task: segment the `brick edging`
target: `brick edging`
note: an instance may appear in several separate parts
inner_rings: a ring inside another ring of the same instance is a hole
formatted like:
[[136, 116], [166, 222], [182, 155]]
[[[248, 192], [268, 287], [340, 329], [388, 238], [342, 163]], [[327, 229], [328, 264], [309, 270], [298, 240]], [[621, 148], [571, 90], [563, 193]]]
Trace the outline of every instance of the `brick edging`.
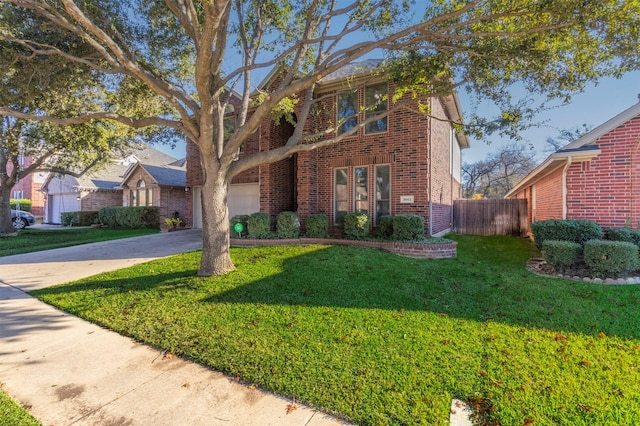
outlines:
[[261, 246], [300, 245], [346, 245], [362, 247], [385, 250], [402, 256], [423, 259], [434, 259], [455, 258], [457, 255], [457, 242], [438, 244], [429, 244], [398, 242], [367, 241], [336, 239], [309, 238], [287, 239], [243, 239], [231, 238], [231, 245], [244, 247]]

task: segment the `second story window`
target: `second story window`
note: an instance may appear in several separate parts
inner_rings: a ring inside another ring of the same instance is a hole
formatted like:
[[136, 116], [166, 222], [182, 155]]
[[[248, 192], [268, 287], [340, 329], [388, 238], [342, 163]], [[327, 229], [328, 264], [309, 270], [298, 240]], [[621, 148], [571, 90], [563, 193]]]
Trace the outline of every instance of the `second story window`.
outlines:
[[[388, 87], [386, 82], [379, 84], [365, 87], [365, 121], [369, 118], [385, 112], [388, 110]], [[385, 116], [365, 125], [365, 133], [369, 134], [387, 131], [387, 117]]]
[[340, 134], [348, 132], [356, 127], [358, 123], [358, 116], [357, 116], [359, 108], [358, 97], [358, 91], [351, 91], [337, 94], [337, 133]]

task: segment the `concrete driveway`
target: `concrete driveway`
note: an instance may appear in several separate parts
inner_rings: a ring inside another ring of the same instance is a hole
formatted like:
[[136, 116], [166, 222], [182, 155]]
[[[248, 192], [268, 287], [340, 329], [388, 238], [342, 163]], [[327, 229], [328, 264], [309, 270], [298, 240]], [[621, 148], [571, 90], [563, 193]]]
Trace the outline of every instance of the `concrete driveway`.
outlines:
[[58, 310], [29, 296], [25, 292], [183, 252], [201, 248], [201, 233], [197, 229], [104, 242], [0, 258], [0, 381], [9, 395], [28, 409], [43, 425], [301, 425], [318, 426], [344, 423], [337, 419], [293, 401], [238, 383], [232, 379], [191, 362], [174, 357]]

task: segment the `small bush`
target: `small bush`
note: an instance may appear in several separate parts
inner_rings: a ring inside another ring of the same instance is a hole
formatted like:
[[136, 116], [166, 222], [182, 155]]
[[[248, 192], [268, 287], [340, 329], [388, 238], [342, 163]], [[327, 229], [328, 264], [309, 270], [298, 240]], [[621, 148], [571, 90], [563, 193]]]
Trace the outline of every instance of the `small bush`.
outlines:
[[630, 272], [638, 267], [638, 247], [632, 243], [617, 241], [610, 241], [592, 240], [585, 243], [584, 250], [584, 260], [594, 276], [601, 277], [613, 277]]
[[[249, 215], [235, 215], [229, 220], [230, 226], [230, 235], [233, 237], [242, 237], [242, 235], [248, 233], [248, 221]], [[243, 232], [239, 234], [234, 228], [237, 223], [242, 224], [243, 228]]]
[[542, 246], [545, 240], [553, 240], [568, 241], [580, 244], [583, 248], [586, 241], [597, 239], [601, 239], [603, 235], [602, 229], [600, 225], [588, 220], [562, 220], [553, 219], [531, 223], [531, 228], [537, 248], [542, 250]]
[[579, 244], [567, 241], [549, 240], [545, 240], [543, 244], [542, 250], [544, 257], [548, 264], [554, 267], [559, 272], [564, 272], [565, 269], [576, 263], [582, 253], [582, 248]]
[[393, 240], [400, 241], [409, 241], [422, 240], [424, 237], [425, 228], [424, 221], [424, 217], [412, 214], [401, 214], [393, 217]]
[[629, 242], [640, 246], [640, 231], [627, 228], [604, 228], [604, 240]]
[[293, 212], [282, 212], [277, 215], [277, 219], [276, 223], [277, 227], [277, 234], [278, 238], [299, 238], [300, 228], [300, 223], [299, 218], [297, 214]]
[[271, 219], [269, 214], [261, 212], [257, 212], [250, 215], [247, 220], [247, 224], [248, 234], [249, 238], [256, 239], [267, 239], [272, 237], [271, 227], [270, 225]]
[[344, 228], [344, 220], [347, 214], [346, 212], [340, 212], [338, 213], [337, 213], [335, 218], [335, 222], [340, 232], [341, 237], [345, 237]]
[[32, 200], [28, 199], [10, 199], [10, 208], [16, 210], [19, 203], [19, 210], [22, 211], [31, 212], [32, 210]]
[[133, 229], [146, 228], [158, 228], [160, 225], [160, 219], [159, 208], [154, 206], [132, 207], [127, 207], [115, 206], [102, 208], [98, 213], [98, 221], [102, 224], [109, 227], [121, 227]]
[[368, 214], [364, 213], [349, 213], [344, 216], [343, 225], [343, 231], [345, 239], [351, 239], [358, 240], [366, 238], [369, 234], [369, 228], [370, 218]]
[[386, 239], [390, 239], [393, 234], [393, 218], [388, 215], [384, 215], [379, 217], [377, 222], [377, 226], [375, 230], [375, 236]]
[[65, 226], [89, 226], [98, 222], [98, 211], [78, 211], [74, 212], [65, 212], [61, 213], [61, 224]]
[[329, 219], [327, 215], [323, 214], [312, 214], [307, 216], [305, 222], [305, 235], [309, 238], [327, 238], [329, 234], [328, 235], [329, 225]]

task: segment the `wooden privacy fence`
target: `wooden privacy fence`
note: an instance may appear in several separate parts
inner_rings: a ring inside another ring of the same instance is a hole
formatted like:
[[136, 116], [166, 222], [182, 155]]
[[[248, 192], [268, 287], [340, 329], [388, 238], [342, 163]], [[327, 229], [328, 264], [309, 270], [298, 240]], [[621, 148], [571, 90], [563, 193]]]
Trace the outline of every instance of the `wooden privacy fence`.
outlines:
[[525, 236], [529, 230], [527, 199], [485, 199], [483, 200], [455, 200], [453, 206], [453, 225], [454, 231], [461, 234], [476, 235], [504, 235]]

